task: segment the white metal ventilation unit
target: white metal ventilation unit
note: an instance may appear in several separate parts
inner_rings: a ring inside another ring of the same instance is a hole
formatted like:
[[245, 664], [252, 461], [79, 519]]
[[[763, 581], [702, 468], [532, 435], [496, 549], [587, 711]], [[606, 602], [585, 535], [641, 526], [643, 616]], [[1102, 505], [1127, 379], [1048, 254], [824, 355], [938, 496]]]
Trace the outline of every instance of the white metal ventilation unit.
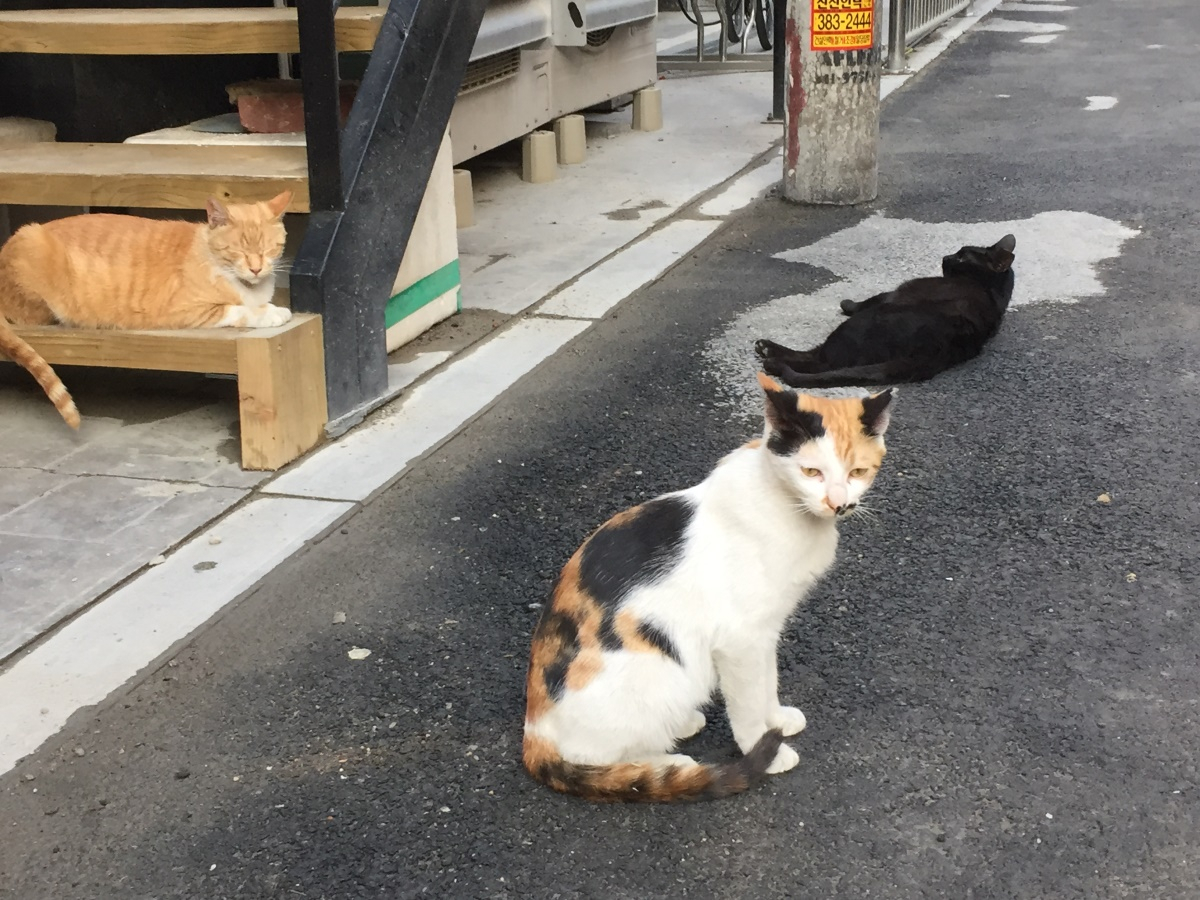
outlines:
[[658, 76], [654, 27], [659, 0], [490, 0], [475, 42], [451, 122], [454, 161], [458, 163], [533, 131], [562, 115], [577, 112], [655, 83]]

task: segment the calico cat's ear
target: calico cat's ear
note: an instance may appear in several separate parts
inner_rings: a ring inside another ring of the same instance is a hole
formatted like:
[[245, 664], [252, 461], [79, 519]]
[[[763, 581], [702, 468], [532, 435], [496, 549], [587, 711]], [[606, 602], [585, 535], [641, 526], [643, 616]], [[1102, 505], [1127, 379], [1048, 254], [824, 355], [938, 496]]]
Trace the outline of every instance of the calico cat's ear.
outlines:
[[989, 249], [988, 255], [990, 266], [995, 272], [1003, 272], [1010, 267], [1014, 259], [1015, 243], [1015, 236], [1009, 233]]
[[756, 375], [760, 385], [763, 389], [766, 397], [765, 414], [766, 419], [772, 430], [778, 432], [785, 430], [787, 426], [786, 422], [789, 410], [795, 411], [797, 407], [797, 394], [788, 391], [777, 382], [760, 370]]
[[773, 392], [782, 392], [786, 389], [763, 371], [758, 371], [756, 376], [761, 387], [769, 394]]
[[821, 437], [825, 432], [820, 414], [799, 409], [799, 395], [782, 387], [779, 383], [760, 371], [756, 375], [766, 395], [765, 418], [772, 432], [784, 440], [777, 440], [774, 435], [768, 443], [769, 450], [785, 456], [805, 442]]
[[222, 203], [215, 198], [209, 198], [206, 204], [206, 208], [208, 220], [208, 227], [215, 228], [229, 224], [228, 211]]
[[291, 202], [293, 195], [291, 191], [284, 191], [267, 202], [268, 208], [274, 217], [279, 218], [284, 214]]
[[863, 412], [860, 418], [864, 432], [869, 435], [877, 437], [882, 436], [886, 431], [890, 422], [891, 403], [894, 398], [895, 392], [893, 387], [881, 392], [862, 399]]

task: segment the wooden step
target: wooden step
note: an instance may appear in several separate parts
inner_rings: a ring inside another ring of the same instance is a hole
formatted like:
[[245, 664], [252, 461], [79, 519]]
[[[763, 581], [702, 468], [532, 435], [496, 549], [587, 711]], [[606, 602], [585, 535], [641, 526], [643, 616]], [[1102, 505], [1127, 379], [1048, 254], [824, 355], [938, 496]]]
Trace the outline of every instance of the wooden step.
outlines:
[[327, 417], [321, 317], [297, 313], [286, 326], [259, 329], [224, 328], [152, 331], [80, 329], [58, 326], [15, 326], [15, 330], [52, 365], [72, 365], [182, 372], [237, 374], [243, 469], [277, 470], [321, 441]]
[[194, 146], [150, 144], [43, 143], [0, 147], [0, 204], [151, 208], [203, 209], [209, 196], [240, 202], [266, 200], [285, 190], [293, 191], [291, 212], [309, 212], [306, 150], [295, 146]]
[[[296, 9], [264, 8], [158, 9], [64, 9], [0, 11], [0, 52], [96, 55], [224, 55], [299, 52]], [[383, 7], [344, 7], [337, 10], [337, 44], [340, 51], [371, 51], [385, 13]]]

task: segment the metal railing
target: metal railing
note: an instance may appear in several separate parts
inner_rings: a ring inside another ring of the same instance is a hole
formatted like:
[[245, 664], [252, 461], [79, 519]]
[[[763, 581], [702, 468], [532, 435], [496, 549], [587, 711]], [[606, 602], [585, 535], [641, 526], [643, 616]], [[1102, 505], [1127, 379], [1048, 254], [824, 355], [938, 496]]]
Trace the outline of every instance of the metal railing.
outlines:
[[950, 18], [967, 9], [974, 0], [890, 0], [889, 14], [887, 70], [891, 72], [903, 71], [905, 67], [905, 49], [919, 41]]

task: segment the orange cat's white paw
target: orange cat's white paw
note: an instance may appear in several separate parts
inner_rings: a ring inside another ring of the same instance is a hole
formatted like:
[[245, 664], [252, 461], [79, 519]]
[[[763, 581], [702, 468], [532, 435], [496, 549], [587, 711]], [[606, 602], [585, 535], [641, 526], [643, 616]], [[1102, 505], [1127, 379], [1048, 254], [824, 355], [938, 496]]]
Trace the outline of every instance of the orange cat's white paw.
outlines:
[[790, 770], [797, 766], [799, 762], [799, 756], [797, 752], [788, 745], [784, 744], [780, 746], [775, 758], [771, 764], [766, 770], [766, 774], [779, 774]]
[[802, 711], [795, 707], [779, 707], [770, 722], [771, 727], [780, 729], [785, 737], [790, 737], [804, 730], [807, 724], [806, 717]]
[[258, 311], [257, 321], [253, 323], [256, 327], [276, 327], [287, 323], [292, 317], [292, 313], [289, 309], [271, 304], [267, 304]]

